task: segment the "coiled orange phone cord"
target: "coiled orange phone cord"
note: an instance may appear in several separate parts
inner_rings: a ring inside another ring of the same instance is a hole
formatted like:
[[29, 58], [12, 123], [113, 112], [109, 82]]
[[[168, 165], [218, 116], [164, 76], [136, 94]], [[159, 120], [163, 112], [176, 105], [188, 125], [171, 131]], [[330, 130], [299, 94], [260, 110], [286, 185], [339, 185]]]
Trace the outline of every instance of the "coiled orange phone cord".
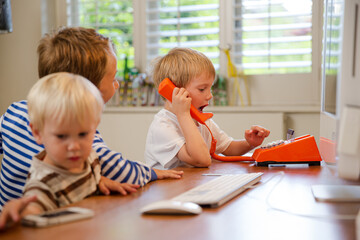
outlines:
[[213, 158], [220, 161], [230, 162], [237, 161], [255, 161], [255, 159], [249, 156], [222, 156], [218, 155], [215, 153], [217, 140], [214, 137], [210, 129], [205, 122], [204, 124], [209, 131], [211, 135], [212, 139], [210, 150], [210, 154], [212, 157]]

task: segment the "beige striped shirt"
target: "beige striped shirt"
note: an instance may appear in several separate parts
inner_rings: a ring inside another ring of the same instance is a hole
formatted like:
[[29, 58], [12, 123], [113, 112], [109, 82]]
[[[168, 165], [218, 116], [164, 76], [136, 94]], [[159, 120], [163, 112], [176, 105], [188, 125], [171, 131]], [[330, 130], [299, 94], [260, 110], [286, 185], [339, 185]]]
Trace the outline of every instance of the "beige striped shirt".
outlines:
[[47, 152], [44, 151], [33, 157], [32, 165], [29, 172], [28, 178], [25, 185], [24, 196], [28, 196], [37, 195], [37, 204], [46, 211], [51, 210], [68, 205], [72, 203], [77, 202], [85, 198], [98, 192], [98, 186], [101, 176], [101, 171], [98, 158], [95, 152], [92, 152], [85, 163], [84, 170], [79, 173], [72, 173], [66, 170], [48, 164], [41, 161], [46, 153]]

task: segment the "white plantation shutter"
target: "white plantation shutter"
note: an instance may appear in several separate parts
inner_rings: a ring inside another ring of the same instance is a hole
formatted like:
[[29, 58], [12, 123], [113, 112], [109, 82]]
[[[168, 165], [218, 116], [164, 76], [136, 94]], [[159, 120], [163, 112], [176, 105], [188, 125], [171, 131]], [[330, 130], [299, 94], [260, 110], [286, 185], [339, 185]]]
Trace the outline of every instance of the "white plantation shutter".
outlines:
[[201, 51], [211, 59], [217, 69], [219, 65], [219, 0], [175, 0], [171, 1], [163, 0], [148, 0], [146, 13], [147, 17], [146, 21], [147, 29], [147, 62], [151, 61], [154, 58], [166, 54], [172, 47], [189, 47]]
[[233, 52], [234, 60], [237, 64], [241, 64], [244, 69], [246, 74], [301, 73], [311, 72], [312, 60], [312, 0], [234, 0], [234, 33]]
[[[117, 46], [119, 60], [123, 59], [125, 54], [129, 55], [130, 65], [133, 65], [134, 51], [134, 34], [133, 29], [140, 29], [146, 33], [135, 40], [139, 42], [137, 57], [147, 58], [139, 61], [142, 68], [154, 58], [165, 54], [172, 48], [177, 46], [194, 48], [206, 54], [212, 61], [218, 70], [220, 66], [218, 46], [226, 46], [220, 42], [220, 33], [228, 37], [222, 36], [223, 41], [231, 42], [231, 52], [234, 62], [244, 68], [246, 74], [267, 74], [310, 73], [312, 69], [313, 40], [312, 11], [312, 0], [133, 0], [67, 0], [68, 25], [90, 27], [97, 29], [100, 33], [111, 37]], [[230, 12], [220, 13], [219, 9], [226, 4], [231, 4]], [[220, 30], [220, 21], [226, 21], [234, 26], [230, 28], [226, 25]], [[232, 37], [230, 41], [227, 32], [229, 28], [232, 32]], [[138, 14], [132, 7], [135, 3], [138, 7]], [[146, 28], [139, 25], [134, 27], [133, 24], [145, 24]], [[135, 20], [136, 16], [146, 20]], [[221, 68], [226, 68], [224, 62]], [[118, 68], [122, 68], [121, 61]]]

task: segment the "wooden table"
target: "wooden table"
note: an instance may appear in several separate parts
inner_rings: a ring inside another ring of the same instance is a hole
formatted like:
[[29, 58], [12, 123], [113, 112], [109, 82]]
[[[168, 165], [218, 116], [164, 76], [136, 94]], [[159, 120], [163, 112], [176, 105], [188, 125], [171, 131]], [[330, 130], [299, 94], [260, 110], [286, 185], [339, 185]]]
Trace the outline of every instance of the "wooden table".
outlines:
[[[30, 228], [19, 225], [0, 233], [0, 240], [7, 240], [34, 239], [38, 240], [77, 239], [97, 240], [120, 239], [144, 239], [148, 240], [175, 239], [274, 239], [355, 239], [355, 220], [338, 220], [331, 217], [337, 214], [356, 215], [360, 207], [360, 203], [333, 203], [317, 202], [312, 195], [311, 186], [315, 184], [336, 184], [341, 183], [354, 184], [338, 179], [330, 169], [324, 166], [295, 165], [284, 167], [257, 167], [252, 163], [214, 162], [210, 168], [178, 168], [184, 171], [184, 177], [180, 180], [161, 180], [150, 183], [134, 194], [127, 196], [116, 195], [91, 197], [76, 204], [78, 206], [93, 209], [96, 217], [90, 219], [41, 229]], [[214, 209], [205, 208], [200, 215], [191, 216], [163, 215], [141, 215], [138, 209], [151, 202], [171, 198], [193, 187], [211, 180], [215, 176], [202, 176], [203, 173], [222, 173], [235, 174], [249, 172], [264, 172], [261, 182], [266, 183], [256, 188], [247, 190], [221, 207]], [[300, 214], [312, 216], [318, 215], [327, 216], [323, 218], [305, 217], [295, 214]], [[284, 171], [282, 180], [279, 172]], [[265, 181], [274, 176], [268, 183]]]

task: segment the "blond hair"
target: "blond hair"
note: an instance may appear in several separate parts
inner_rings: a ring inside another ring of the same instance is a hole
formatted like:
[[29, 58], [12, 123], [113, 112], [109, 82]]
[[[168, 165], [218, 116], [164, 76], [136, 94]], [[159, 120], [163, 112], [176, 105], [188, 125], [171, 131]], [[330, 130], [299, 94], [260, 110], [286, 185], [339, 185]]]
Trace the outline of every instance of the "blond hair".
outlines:
[[68, 72], [80, 75], [90, 80], [97, 88], [105, 74], [109, 55], [114, 51], [114, 47], [108, 38], [98, 33], [93, 29], [78, 27], [72, 28], [61, 28], [53, 33], [45, 35], [40, 41], [37, 49], [38, 57], [38, 67], [39, 79], [49, 74], [59, 72]]
[[186, 87], [189, 82], [194, 78], [199, 76], [205, 73], [209, 77], [215, 77], [215, 69], [210, 59], [200, 52], [189, 48], [172, 48], [165, 56], [155, 59], [153, 63], [152, 76], [156, 89], [164, 78], [170, 78], [174, 83], [178, 87]]
[[93, 118], [98, 124], [100, 121], [101, 115], [104, 103], [100, 92], [92, 83], [82, 76], [69, 73], [62, 72], [60, 73], [50, 74], [40, 79], [31, 89], [28, 95], [28, 112], [30, 121], [34, 128], [41, 131], [43, 129], [46, 119], [50, 117], [57, 120], [59, 123], [76, 120], [80, 125]]

